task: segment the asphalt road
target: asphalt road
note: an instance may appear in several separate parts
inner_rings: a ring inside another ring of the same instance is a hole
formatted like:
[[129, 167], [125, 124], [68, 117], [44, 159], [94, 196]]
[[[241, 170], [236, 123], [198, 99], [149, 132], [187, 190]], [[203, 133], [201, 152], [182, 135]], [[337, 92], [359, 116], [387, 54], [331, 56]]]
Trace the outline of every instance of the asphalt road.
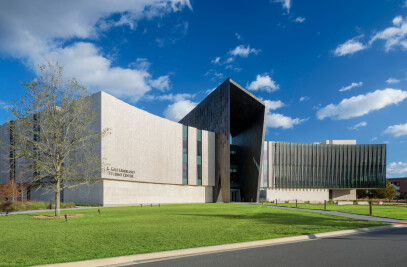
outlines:
[[372, 232], [321, 239], [248, 249], [223, 252], [178, 258], [131, 265], [126, 266], [148, 267], [157, 266], [197, 267], [204, 266], [229, 266], [233, 267], [246, 266], [346, 266], [407, 266], [407, 227]]

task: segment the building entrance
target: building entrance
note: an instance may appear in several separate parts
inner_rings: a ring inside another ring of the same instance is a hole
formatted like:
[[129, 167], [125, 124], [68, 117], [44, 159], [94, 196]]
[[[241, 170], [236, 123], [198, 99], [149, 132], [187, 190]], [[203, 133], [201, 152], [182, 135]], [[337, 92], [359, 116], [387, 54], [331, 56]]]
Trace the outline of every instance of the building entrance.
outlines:
[[231, 202], [241, 202], [241, 198], [240, 189], [231, 189], [230, 192], [231, 198]]

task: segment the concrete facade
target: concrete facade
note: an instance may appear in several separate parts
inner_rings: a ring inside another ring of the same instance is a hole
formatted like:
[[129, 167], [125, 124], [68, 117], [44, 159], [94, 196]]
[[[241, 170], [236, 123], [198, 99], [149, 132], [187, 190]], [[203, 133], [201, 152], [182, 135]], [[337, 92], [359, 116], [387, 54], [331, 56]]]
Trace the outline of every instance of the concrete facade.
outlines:
[[202, 203], [209, 202], [212, 195], [214, 175], [214, 161], [212, 157], [215, 151], [214, 142], [214, 133], [202, 130], [202, 185], [197, 185], [197, 129], [193, 127], [188, 127], [188, 185], [183, 185], [182, 180], [182, 124], [177, 123], [154, 115], [139, 109], [101, 91], [101, 129], [109, 129], [110, 133], [101, 141], [102, 160], [105, 168], [102, 174], [103, 184], [103, 205], [113, 205], [147, 203]]
[[332, 189], [332, 200], [356, 200], [357, 198], [356, 193], [356, 189]]
[[266, 201], [275, 201], [277, 198], [277, 201], [293, 201], [298, 200], [299, 202], [310, 201], [314, 201], [321, 202], [325, 200], [329, 200], [329, 189], [275, 189], [267, 188], [267, 196]]

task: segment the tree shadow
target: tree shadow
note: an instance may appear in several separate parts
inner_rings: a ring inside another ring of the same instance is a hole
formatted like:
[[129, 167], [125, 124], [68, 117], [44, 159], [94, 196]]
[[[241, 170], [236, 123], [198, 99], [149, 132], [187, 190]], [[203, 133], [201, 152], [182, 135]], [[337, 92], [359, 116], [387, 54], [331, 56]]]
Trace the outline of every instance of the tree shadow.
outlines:
[[342, 227], [348, 224], [356, 224], [362, 226], [374, 224], [372, 222], [354, 219], [342, 217], [335, 217], [332, 215], [325, 215], [321, 216], [301, 214], [284, 214], [264, 212], [265, 213], [247, 214], [181, 214], [180, 215], [196, 217], [219, 218], [230, 220], [250, 220], [258, 222], [265, 224], [284, 225], [304, 225], [323, 226], [338, 227]]

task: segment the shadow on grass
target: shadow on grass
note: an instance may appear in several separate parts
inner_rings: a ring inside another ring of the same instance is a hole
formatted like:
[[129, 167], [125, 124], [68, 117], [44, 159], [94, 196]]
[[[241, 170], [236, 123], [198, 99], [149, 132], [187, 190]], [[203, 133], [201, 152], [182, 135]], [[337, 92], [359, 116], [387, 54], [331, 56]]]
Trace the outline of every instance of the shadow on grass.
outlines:
[[367, 225], [375, 225], [374, 222], [367, 221], [348, 218], [342, 217], [335, 217], [332, 215], [326, 215], [320, 216], [316, 215], [294, 214], [288, 214], [270, 213], [260, 213], [247, 215], [243, 214], [179, 214], [185, 216], [201, 217], [214, 218], [218, 218], [232, 220], [246, 220], [255, 221], [266, 224], [289, 225], [309, 225], [329, 227], [341, 227], [345, 226], [354, 225], [357, 227], [363, 227]]

